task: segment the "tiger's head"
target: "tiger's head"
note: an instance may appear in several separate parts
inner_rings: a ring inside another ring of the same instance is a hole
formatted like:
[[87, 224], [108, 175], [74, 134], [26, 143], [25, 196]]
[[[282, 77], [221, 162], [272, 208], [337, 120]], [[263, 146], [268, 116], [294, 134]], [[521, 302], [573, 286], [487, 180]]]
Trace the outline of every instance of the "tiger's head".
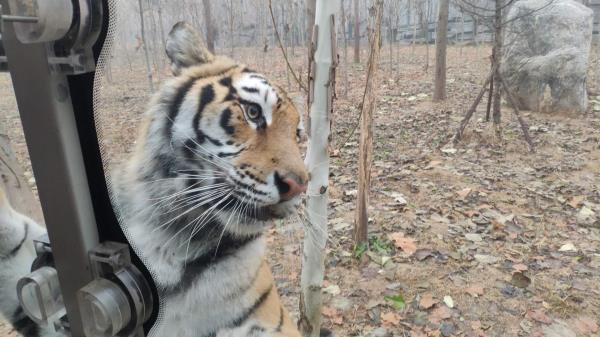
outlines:
[[225, 57], [215, 56], [202, 47], [202, 38], [190, 25], [182, 22], [174, 26], [167, 39], [166, 50], [175, 77], [162, 88], [150, 111], [152, 117], [145, 146], [153, 153], [153, 163], [174, 188], [173, 194], [190, 208], [196, 207], [203, 212], [197, 222], [218, 220], [229, 232], [236, 234], [251, 234], [262, 230], [267, 220], [286, 217], [296, 210], [301, 193], [305, 192], [308, 178], [299, 147], [299, 140], [302, 129], [301, 116], [292, 101], [282, 89], [271, 84], [267, 78]]

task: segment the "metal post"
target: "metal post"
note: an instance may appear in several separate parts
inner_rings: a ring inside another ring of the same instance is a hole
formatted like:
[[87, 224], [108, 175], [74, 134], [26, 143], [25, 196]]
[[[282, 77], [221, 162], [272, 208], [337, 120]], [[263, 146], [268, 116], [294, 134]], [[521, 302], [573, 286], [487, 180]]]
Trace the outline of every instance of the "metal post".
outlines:
[[[98, 245], [98, 234], [72, 105], [66, 76], [62, 74], [52, 73], [48, 63], [48, 53], [46, 44], [21, 44], [16, 38], [12, 24], [5, 22], [2, 36], [16, 97], [41, 201], [59, 276], [60, 285], [69, 321], [71, 337], [84, 337], [76, 296], [77, 291], [89, 283], [92, 279], [87, 253]], [[8, 9], [8, 0], [0, 0], [0, 4]]]

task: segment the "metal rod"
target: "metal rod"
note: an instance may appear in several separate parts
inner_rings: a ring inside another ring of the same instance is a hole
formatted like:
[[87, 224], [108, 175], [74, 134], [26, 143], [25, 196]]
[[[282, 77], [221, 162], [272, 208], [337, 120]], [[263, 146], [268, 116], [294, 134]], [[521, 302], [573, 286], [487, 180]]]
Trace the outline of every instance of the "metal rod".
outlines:
[[1, 15], [2, 21], [10, 22], [29, 23], [37, 23], [40, 19], [37, 17], [21, 16], [9, 15]]

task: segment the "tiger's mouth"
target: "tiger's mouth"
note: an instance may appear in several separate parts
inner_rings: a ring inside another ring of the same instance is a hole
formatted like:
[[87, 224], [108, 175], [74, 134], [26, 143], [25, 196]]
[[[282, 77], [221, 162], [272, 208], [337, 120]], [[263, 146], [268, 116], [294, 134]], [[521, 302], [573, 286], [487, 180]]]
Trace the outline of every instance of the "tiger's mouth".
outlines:
[[285, 202], [271, 205], [261, 206], [241, 200], [235, 196], [231, 196], [224, 203], [222, 209], [229, 211], [233, 220], [241, 222], [247, 222], [248, 220], [264, 222], [279, 219], [284, 219], [290, 216], [297, 208], [292, 202]]

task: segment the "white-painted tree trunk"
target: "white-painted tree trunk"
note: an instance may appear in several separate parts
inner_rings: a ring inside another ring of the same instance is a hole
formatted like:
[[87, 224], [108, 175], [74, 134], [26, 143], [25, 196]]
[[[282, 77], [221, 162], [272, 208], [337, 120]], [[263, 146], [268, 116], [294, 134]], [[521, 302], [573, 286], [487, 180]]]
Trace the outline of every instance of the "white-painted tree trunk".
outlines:
[[310, 98], [310, 137], [306, 161], [310, 177], [308, 188], [306, 223], [302, 262], [300, 312], [300, 319], [299, 326], [304, 336], [319, 337], [321, 318], [321, 290], [324, 277], [324, 269], [325, 247], [328, 239], [327, 220], [329, 162], [328, 144], [330, 131], [330, 120], [333, 103], [337, 54], [335, 46], [335, 15], [340, 8], [340, 0], [317, 0], [315, 27], [316, 47], [313, 64], [314, 74], [309, 92]]

